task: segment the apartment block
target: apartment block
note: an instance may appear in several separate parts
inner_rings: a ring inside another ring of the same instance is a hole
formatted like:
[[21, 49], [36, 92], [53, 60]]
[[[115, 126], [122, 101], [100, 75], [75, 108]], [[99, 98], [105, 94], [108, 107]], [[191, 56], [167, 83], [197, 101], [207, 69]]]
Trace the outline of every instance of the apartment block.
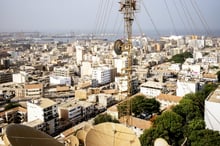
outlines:
[[26, 84], [24, 87], [25, 93], [25, 97], [28, 98], [39, 98], [43, 97], [43, 84]]
[[58, 108], [59, 113], [59, 117], [65, 120], [69, 120], [73, 123], [75, 124], [81, 121], [83, 117], [82, 108], [81, 104], [80, 106], [76, 101], [70, 101], [59, 105]]
[[96, 67], [98, 68], [94, 68], [92, 72], [92, 79], [94, 79], [98, 81], [98, 85], [99, 84], [101, 85], [106, 84], [111, 82], [111, 71], [109, 67]]
[[46, 127], [44, 132], [49, 133], [47, 134], [52, 134], [56, 131], [58, 124], [58, 116], [57, 103], [49, 99], [45, 98], [39, 98], [41, 99], [32, 100], [28, 102], [27, 101], [27, 105], [28, 117], [27, 115], [28, 122], [30, 122], [38, 119], [45, 123]]

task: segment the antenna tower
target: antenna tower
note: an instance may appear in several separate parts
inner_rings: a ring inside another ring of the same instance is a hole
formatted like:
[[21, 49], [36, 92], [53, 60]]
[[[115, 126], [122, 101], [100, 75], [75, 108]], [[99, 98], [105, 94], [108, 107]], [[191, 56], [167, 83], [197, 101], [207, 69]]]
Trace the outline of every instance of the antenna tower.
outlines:
[[[119, 11], [123, 13], [124, 17], [124, 26], [125, 32], [127, 36], [126, 37], [125, 42], [124, 42], [120, 40], [115, 41], [114, 48], [115, 51], [117, 55], [121, 55], [123, 51], [126, 52], [127, 52], [127, 58], [128, 64], [126, 68], [125, 69], [127, 77], [127, 97], [129, 97], [133, 94], [132, 91], [133, 87], [132, 89], [132, 46], [133, 48], [132, 41], [132, 26], [134, 19], [134, 13], [137, 9], [136, 8], [136, 0], [122, 0], [118, 3], [120, 4], [120, 9]], [[128, 126], [128, 117], [130, 116], [131, 112], [131, 102], [127, 99], [126, 123]]]

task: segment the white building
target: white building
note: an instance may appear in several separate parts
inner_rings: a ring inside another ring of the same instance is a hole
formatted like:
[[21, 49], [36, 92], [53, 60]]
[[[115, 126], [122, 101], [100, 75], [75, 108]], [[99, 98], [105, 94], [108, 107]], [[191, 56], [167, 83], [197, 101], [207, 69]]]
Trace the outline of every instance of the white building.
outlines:
[[121, 73], [119, 74], [125, 73], [125, 68], [129, 67], [128, 66], [128, 62], [127, 57], [123, 57], [121, 58], [115, 58], [114, 61], [114, 67], [118, 68], [117, 69], [117, 73]]
[[177, 80], [177, 83], [176, 96], [181, 96], [181, 97], [189, 93], [194, 93], [198, 91], [199, 89], [199, 83], [195, 81], [179, 80]]
[[220, 87], [218, 87], [214, 92], [209, 95], [205, 101], [205, 116], [204, 114], [205, 118], [204, 118], [205, 120], [206, 128], [216, 131], [219, 131], [220, 133], [220, 121], [219, 123], [220, 119]]
[[[128, 89], [128, 83], [127, 76], [118, 76], [120, 77], [115, 77], [116, 90], [117, 88], [119, 91], [120, 92], [126, 92]], [[132, 77], [131, 84], [131, 90], [132, 94], [137, 93], [138, 89], [139, 91], [138, 82], [138, 78], [136, 77]]]
[[117, 87], [116, 88], [120, 91], [118, 92], [123, 92], [127, 91], [127, 76], [123, 76], [125, 77], [121, 76], [119, 77], [115, 77], [115, 83]]
[[112, 95], [106, 94], [98, 94], [98, 101], [99, 105], [101, 105], [107, 108], [108, 107], [111, 105], [112, 105], [113, 101], [114, 100]]
[[25, 83], [26, 81], [27, 76], [28, 78], [28, 73], [20, 71], [22, 72], [15, 74], [12, 75], [13, 81], [15, 83]]
[[158, 101], [161, 103], [160, 108], [162, 110], [163, 110], [170, 107], [170, 106], [179, 104], [180, 100], [181, 102], [182, 97], [177, 96], [173, 95], [165, 94], [161, 94], [157, 96], [156, 99]]
[[147, 81], [149, 82], [144, 82], [146, 83], [141, 84], [140, 89], [140, 93], [141, 93], [147, 96], [155, 97], [161, 94], [165, 87], [165, 84], [160, 82], [159, 82]]
[[66, 85], [70, 86], [71, 84], [71, 77], [56, 76], [51, 75], [49, 79], [50, 83], [50, 85]]
[[220, 63], [220, 55], [217, 53], [212, 53], [206, 56], [203, 56], [202, 61], [202, 63], [213, 64], [215, 64]]
[[94, 79], [98, 81], [98, 85], [99, 84], [101, 85], [106, 84], [111, 82], [111, 69], [108, 67], [96, 67], [98, 68], [93, 68], [92, 75], [92, 79]]
[[65, 67], [54, 67], [53, 75], [56, 76], [70, 77], [70, 76], [74, 75], [74, 69], [69, 67], [63, 66]]
[[204, 48], [205, 44], [205, 41], [203, 40], [191, 39], [193, 40], [189, 40], [188, 43], [188, 47], [199, 48], [200, 49]]
[[43, 96], [43, 84], [26, 84], [24, 87], [25, 93], [25, 97], [28, 98], [39, 98]]
[[69, 120], [75, 124], [81, 121], [83, 117], [82, 110], [82, 106], [80, 105], [75, 101], [70, 101], [59, 105], [58, 108], [59, 113], [59, 117], [65, 119], [65, 120]]
[[45, 98], [41, 98], [39, 99], [33, 100], [29, 102], [27, 102], [27, 110], [28, 114], [27, 116], [28, 122], [30, 122], [38, 119], [46, 123], [46, 130], [45, 132], [49, 134], [53, 134], [55, 131], [58, 125], [58, 118], [57, 103], [49, 99]]
[[88, 61], [84, 61], [82, 62], [81, 71], [81, 77], [86, 76], [91, 76], [92, 74], [92, 63]]
[[76, 60], [77, 64], [81, 64], [81, 62], [83, 59], [83, 52], [84, 48], [81, 46], [77, 45], [76, 47], [75, 45], [76, 51]]

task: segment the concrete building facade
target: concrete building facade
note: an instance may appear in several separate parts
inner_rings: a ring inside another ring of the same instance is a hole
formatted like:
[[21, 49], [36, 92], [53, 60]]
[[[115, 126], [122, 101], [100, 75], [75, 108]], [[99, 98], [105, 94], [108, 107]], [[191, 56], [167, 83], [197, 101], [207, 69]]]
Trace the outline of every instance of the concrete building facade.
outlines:
[[29, 102], [27, 102], [27, 109], [28, 113], [27, 116], [28, 122], [30, 122], [38, 119], [44, 122], [46, 126], [44, 133], [45, 132], [49, 134], [53, 134], [56, 130], [58, 126], [58, 116], [57, 103], [49, 99], [45, 98], [41, 98], [39, 99], [33, 100]]

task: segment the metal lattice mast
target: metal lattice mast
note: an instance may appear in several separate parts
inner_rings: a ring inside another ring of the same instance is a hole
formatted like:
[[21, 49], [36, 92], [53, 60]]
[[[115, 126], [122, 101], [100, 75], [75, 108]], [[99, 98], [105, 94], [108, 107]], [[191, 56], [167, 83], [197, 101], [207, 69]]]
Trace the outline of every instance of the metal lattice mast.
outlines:
[[124, 14], [125, 32], [127, 36], [127, 42], [126, 46], [129, 48], [127, 48], [128, 56], [127, 61], [128, 59], [128, 64], [126, 70], [128, 79], [127, 80], [127, 90], [128, 98], [131, 94], [132, 96], [132, 87], [131, 83], [132, 79], [132, 46], [132, 26], [134, 19], [134, 13], [136, 9], [136, 0], [123, 0], [119, 3], [121, 4], [121, 8], [120, 11]]
[[[132, 41], [132, 26], [134, 19], [134, 12], [136, 9], [136, 0], [121, 0], [120, 5], [121, 3], [121, 7], [120, 11], [124, 14], [124, 18], [125, 32], [127, 36], [126, 50], [128, 54], [128, 59], [127, 57], [128, 64], [126, 68], [127, 80], [127, 96], [128, 98], [133, 94], [132, 91], [132, 46], [133, 48]], [[128, 99], [127, 100], [126, 120], [125, 118], [126, 125], [128, 125], [131, 113], [131, 103], [130, 99]]]

